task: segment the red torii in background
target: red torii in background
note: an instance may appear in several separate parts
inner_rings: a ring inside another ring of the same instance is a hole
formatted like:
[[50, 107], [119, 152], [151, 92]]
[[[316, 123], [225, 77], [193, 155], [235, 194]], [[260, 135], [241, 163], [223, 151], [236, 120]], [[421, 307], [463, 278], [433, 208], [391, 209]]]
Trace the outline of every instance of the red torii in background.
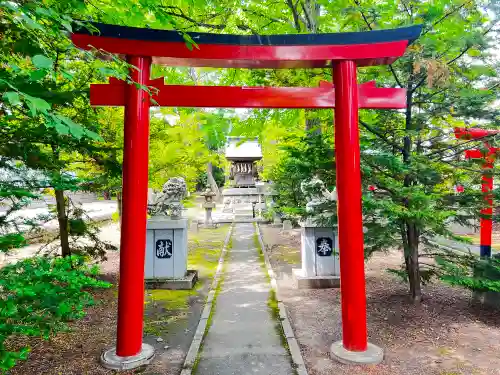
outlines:
[[[188, 33], [198, 48], [188, 49], [182, 35], [175, 31], [146, 29], [100, 24], [93, 24], [101, 33], [93, 35], [88, 29], [82, 29], [72, 34], [73, 43], [80, 48], [89, 49], [94, 48], [125, 56], [128, 62], [137, 68], [129, 70], [132, 80], [142, 86], [153, 86], [152, 97], [160, 106], [265, 108], [335, 108], [335, 134], [338, 204], [338, 220], [341, 280], [342, 326], [342, 342], [332, 344], [332, 355], [343, 362], [374, 363], [382, 361], [383, 351], [367, 342], [365, 281], [358, 115], [358, 108], [393, 109], [406, 108], [406, 93], [404, 89], [376, 88], [374, 82], [357, 85], [357, 66], [392, 64], [420, 34], [422, 27], [418, 25], [399, 29], [344, 33], [252, 36], [199, 33]], [[144, 299], [144, 265], [148, 176], [149, 109], [152, 104], [148, 92], [112, 78], [109, 84], [91, 85], [91, 105], [125, 106], [124, 158], [123, 163], [123, 193], [117, 343], [116, 347], [104, 353], [102, 359], [105, 366], [117, 369], [131, 368], [146, 363], [152, 355], [152, 348], [142, 342]], [[334, 85], [322, 83], [319, 88], [303, 87], [233, 87], [164, 85], [163, 79], [150, 80], [151, 63], [174, 66], [269, 69], [286, 68], [332, 68]]]
[[499, 130], [490, 130], [475, 128], [465, 129], [467, 128], [455, 128], [455, 135], [456, 139], [469, 140], [475, 139], [479, 140], [484, 139], [484, 145], [488, 152], [477, 149], [465, 150], [465, 157], [468, 159], [483, 159], [482, 190], [487, 207], [481, 209], [480, 228], [480, 256], [485, 257], [491, 257], [492, 229], [493, 201], [493, 178], [492, 171], [497, 154], [500, 150], [500, 148], [490, 146], [486, 137], [500, 134]]

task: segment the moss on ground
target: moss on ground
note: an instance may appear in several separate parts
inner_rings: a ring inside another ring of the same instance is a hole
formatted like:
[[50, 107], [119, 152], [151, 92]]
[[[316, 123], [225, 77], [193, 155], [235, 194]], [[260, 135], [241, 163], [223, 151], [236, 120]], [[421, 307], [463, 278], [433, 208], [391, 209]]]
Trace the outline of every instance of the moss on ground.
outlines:
[[144, 333], [159, 336], [169, 331], [170, 324], [186, 320], [192, 299], [197, 298], [202, 290], [204, 290], [211, 282], [216, 271], [224, 242], [229, 227], [225, 225], [215, 229], [203, 228], [195, 233], [192, 232], [188, 233], [188, 269], [194, 269], [199, 271], [199, 280], [196, 286], [193, 290], [167, 290], [163, 289], [147, 290], [145, 319], [144, 320]]
[[300, 250], [287, 246], [279, 245], [273, 253], [273, 258], [280, 262], [286, 263], [290, 265], [298, 265], [301, 263], [301, 259]]
[[[217, 266], [220, 255], [220, 248], [212, 247], [206, 245], [204, 246], [196, 246], [191, 253], [192, 253], [188, 258], [188, 269], [194, 269], [198, 271], [200, 278], [210, 278], [214, 276]], [[223, 243], [218, 246], [223, 246]]]
[[[300, 249], [292, 247], [281, 245], [274, 245], [271, 252], [267, 255], [274, 261], [275, 259], [279, 263], [285, 263], [291, 265], [301, 265], [301, 258]], [[259, 249], [260, 247], [260, 243], [256, 232], [255, 235], [254, 242]]]
[[168, 310], [173, 310], [188, 309], [188, 298], [192, 295], [196, 294], [196, 292], [191, 290], [173, 290], [158, 289], [154, 290], [149, 290], [150, 295], [147, 302], [159, 305], [164, 308]]
[[258, 255], [260, 264], [265, 274], [266, 279], [269, 284], [271, 280], [267, 270], [264, 253], [260, 243], [259, 238], [257, 231], [257, 225], [258, 224], [254, 223], [254, 233], [253, 238], [254, 244], [255, 246], [258, 251]]
[[192, 373], [196, 374], [199, 363], [203, 350], [205, 339], [212, 325], [214, 315], [216, 310], [217, 304], [217, 299], [220, 292], [224, 283], [228, 260], [230, 252], [233, 247], [233, 234], [232, 232], [230, 237], [226, 248], [226, 252], [224, 256], [224, 260], [217, 285], [215, 286], [214, 295], [212, 301], [212, 305], [203, 336], [195, 361], [192, 368]]
[[[267, 302], [268, 309], [271, 316], [275, 323], [274, 324], [275, 329], [280, 338], [281, 343], [289, 355], [290, 363], [292, 366], [295, 375], [297, 374], [297, 366], [293, 361], [286, 337], [283, 329], [282, 320], [283, 320], [280, 316], [278, 302], [276, 292], [271, 286]], [[254, 243], [258, 251], [260, 263], [265, 273], [266, 278], [269, 283], [271, 283], [271, 279], [268, 272], [265, 260], [264, 249], [262, 248], [257, 230], [257, 224], [254, 223], [255, 230], [254, 235]]]

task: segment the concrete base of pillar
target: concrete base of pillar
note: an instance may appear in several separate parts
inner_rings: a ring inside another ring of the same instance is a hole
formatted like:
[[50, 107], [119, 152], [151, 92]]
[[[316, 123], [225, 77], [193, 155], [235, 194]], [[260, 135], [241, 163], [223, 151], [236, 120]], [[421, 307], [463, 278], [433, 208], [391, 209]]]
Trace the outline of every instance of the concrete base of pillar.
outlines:
[[303, 272], [302, 269], [293, 269], [292, 271], [294, 280], [296, 281], [298, 289], [313, 289], [336, 288], [340, 288], [340, 277], [331, 275], [332, 276], [303, 276]]
[[198, 270], [188, 270], [185, 277], [181, 278], [163, 278], [145, 279], [146, 289], [157, 289], [180, 290], [191, 290], [197, 282], [198, 278]]
[[366, 351], [362, 352], [355, 352], [346, 350], [343, 345], [342, 341], [337, 341], [339, 342], [335, 342], [331, 345], [330, 352], [332, 358], [337, 361], [344, 364], [353, 364], [357, 365], [370, 364], [378, 364], [382, 362], [384, 357], [383, 349], [375, 345], [368, 343], [368, 347]]
[[117, 356], [115, 347], [105, 352], [101, 356], [100, 361], [103, 367], [114, 370], [120, 371], [134, 369], [141, 366], [149, 364], [154, 356], [154, 348], [150, 345], [143, 343], [141, 351], [137, 355], [133, 356], [123, 357]]

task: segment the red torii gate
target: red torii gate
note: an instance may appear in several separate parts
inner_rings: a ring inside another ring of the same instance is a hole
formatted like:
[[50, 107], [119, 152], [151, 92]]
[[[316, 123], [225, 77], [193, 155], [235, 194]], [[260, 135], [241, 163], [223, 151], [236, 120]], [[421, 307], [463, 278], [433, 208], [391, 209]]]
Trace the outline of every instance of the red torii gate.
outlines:
[[[374, 82], [357, 85], [357, 66], [392, 64], [421, 33], [421, 25], [397, 29], [347, 33], [250, 36], [198, 33], [188, 33], [199, 48], [188, 49], [181, 34], [175, 31], [144, 29], [94, 23], [100, 34], [94, 35], [84, 28], [72, 34], [73, 43], [80, 48], [88, 49], [95, 48], [126, 56], [127, 61], [137, 69], [130, 69], [130, 77], [140, 85], [155, 87], [152, 97], [160, 106], [266, 108], [335, 108], [335, 135], [337, 178], [339, 243], [340, 253], [343, 341], [332, 345], [332, 355], [341, 361], [365, 363], [376, 363], [383, 359], [383, 351], [367, 342], [366, 309], [358, 116], [358, 108], [393, 109], [406, 108], [406, 93], [404, 89], [376, 88]], [[148, 173], [149, 110], [151, 103], [149, 94], [133, 85], [111, 78], [109, 84], [91, 85], [91, 105], [125, 106], [125, 120], [123, 175], [123, 196], [117, 341], [116, 347], [103, 354], [102, 360], [105, 366], [117, 369], [133, 368], [148, 362], [154, 350], [142, 342], [144, 299], [144, 267]], [[150, 80], [150, 68], [152, 63], [174, 66], [269, 69], [286, 68], [332, 68], [334, 85], [322, 83], [319, 88], [303, 87], [230, 87], [165, 85], [163, 79]]]
[[[493, 177], [491, 173], [497, 153], [500, 151], [500, 148], [490, 146], [487, 139], [484, 139], [484, 147], [488, 150], [486, 153], [478, 149], [465, 150], [465, 157], [468, 159], [483, 159], [482, 191], [485, 195], [484, 197], [487, 207], [481, 209], [480, 228], [480, 256], [485, 257], [491, 257], [492, 229], [493, 201], [493, 194], [491, 193], [493, 189]], [[500, 134], [500, 131], [475, 128], [465, 129], [467, 128], [455, 128], [455, 137], [458, 139], [468, 140], [475, 139], [479, 140], [492, 135]]]

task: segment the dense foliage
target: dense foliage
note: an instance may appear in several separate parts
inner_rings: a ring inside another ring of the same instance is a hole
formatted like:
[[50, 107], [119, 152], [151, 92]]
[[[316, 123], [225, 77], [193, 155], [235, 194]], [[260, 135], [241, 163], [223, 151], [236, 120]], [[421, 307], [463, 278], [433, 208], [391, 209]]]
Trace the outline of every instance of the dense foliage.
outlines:
[[[0, 110], [3, 114], [0, 118], [0, 167], [12, 171], [23, 169], [38, 171], [37, 179], [18, 178], [14, 184], [10, 181], [3, 181], [3, 196], [12, 198], [8, 209], [15, 210], [20, 208], [19, 203], [28, 204], [26, 200], [19, 200], [18, 194], [8, 194], [15, 188], [26, 192], [24, 197], [36, 198], [32, 193], [48, 188], [55, 193], [56, 204], [55, 209], [49, 217], [40, 218], [39, 222], [56, 219], [59, 225], [59, 237], [62, 255], [71, 254], [70, 241], [70, 224], [79, 218], [71, 216], [70, 205], [65, 192], [85, 189], [85, 181], [74, 177], [75, 166], [90, 163], [106, 167], [112, 164], [107, 160], [113, 145], [106, 144], [98, 132], [98, 113], [88, 105], [88, 85], [90, 81], [102, 79], [107, 74], [119, 75], [119, 71], [112, 68], [121, 64], [99, 62], [91, 54], [76, 50], [67, 36], [75, 25], [83, 25], [73, 18], [85, 11], [86, 6], [84, 2], [68, 0], [63, 2], [49, 1], [14, 1], [2, 2], [0, 29], [0, 89], [1, 95]], [[2, 224], [0, 231], [4, 235], [9, 233], [9, 228]]]
[[334, 152], [332, 144], [332, 138], [320, 133], [310, 133], [300, 136], [294, 136], [288, 137], [283, 140], [285, 144], [280, 147], [280, 150], [283, 154], [277, 163], [266, 176], [273, 182], [273, 189], [275, 192], [275, 198], [277, 210], [283, 215], [292, 218], [298, 218], [305, 215], [305, 207], [307, 202], [301, 189], [301, 182], [310, 180], [314, 175], [321, 179], [329, 190], [332, 190], [335, 186]]
[[[365, 0], [327, 2], [311, 0], [295, 2], [251, 2], [240, 7], [230, 2], [220, 2], [204, 12], [217, 14], [224, 6], [233, 11], [223, 18], [214, 17], [208, 25], [194, 22], [198, 19], [194, 15], [188, 26], [229, 31], [249, 29], [250, 33], [362, 31], [395, 27], [418, 23], [423, 24], [423, 34], [396, 63], [388, 66], [359, 69], [359, 82], [375, 80], [379, 86], [400, 87], [407, 89], [407, 107], [406, 111], [361, 111], [360, 121], [364, 198], [364, 212], [367, 226], [366, 243], [368, 253], [397, 246], [402, 249], [405, 259], [402, 269], [409, 283], [411, 296], [416, 302], [421, 299], [421, 280], [437, 274], [430, 265], [437, 250], [434, 239], [443, 236], [458, 240], [449, 229], [451, 222], [463, 223], [479, 214], [483, 199], [477, 188], [480, 177], [480, 165], [467, 163], [460, 156], [465, 149], [481, 147], [482, 141], [456, 143], [452, 133], [455, 126], [498, 128], [499, 112], [498, 108], [499, 64], [493, 53], [493, 42], [498, 34], [498, 4], [493, 1], [398, 1], [384, 2]], [[297, 128], [322, 130], [331, 129], [332, 115], [326, 111], [263, 111], [254, 112], [237, 126], [245, 134], [266, 136], [268, 132], [276, 134], [277, 126], [293, 132]], [[322, 80], [332, 81], [331, 69], [313, 70], [273, 70], [230, 73], [233, 81], [243, 84], [284, 86], [315, 86]], [[264, 159], [275, 160], [278, 167], [282, 162], [277, 147], [269, 147]], [[460, 182], [467, 187], [462, 195], [456, 196], [452, 187]], [[374, 193], [367, 189], [368, 185], [377, 187]], [[285, 142], [282, 137], [274, 139], [276, 143]]]
[[455, 251], [454, 253], [442, 254], [435, 259], [440, 268], [439, 270], [441, 279], [449, 284], [461, 286], [476, 292], [500, 292], [500, 258], [496, 257], [479, 259], [475, 256], [471, 255], [457, 255]]
[[25, 336], [40, 337], [47, 339], [57, 332], [67, 328], [66, 322], [82, 318], [85, 314], [84, 309], [95, 303], [90, 290], [97, 288], [108, 288], [111, 284], [95, 279], [99, 272], [97, 267], [88, 267], [82, 257], [71, 256], [64, 258], [50, 258], [42, 257], [27, 259], [12, 265], [7, 265], [0, 269], [0, 373], [4, 373], [11, 368], [20, 360], [25, 360], [29, 352], [29, 347], [15, 347], [14, 340], [9, 345], [9, 339]]
[[[364, 212], [366, 232], [366, 254], [398, 246], [404, 254], [404, 263], [398, 273], [408, 280], [411, 298], [419, 302], [421, 295], [420, 283], [434, 277], [476, 290], [498, 290], [497, 260], [482, 260], [472, 256], [458, 256], [436, 247], [436, 238], [445, 237], [460, 240], [450, 229], [451, 222], [464, 223], [477, 216], [485, 201], [476, 186], [480, 183], [480, 164], [465, 162], [461, 156], [464, 149], [482, 147], [482, 141], [456, 142], [451, 133], [455, 126], [499, 128], [499, 63], [492, 51], [498, 32], [498, 3], [492, 0], [377, 1], [269, 0], [240, 2], [232, 0], [92, 0], [12, 0], [0, 2], [0, 167], [17, 177], [0, 180], [0, 203], [8, 208], [0, 216], [0, 252], [10, 251], [25, 244], [24, 234], [43, 220], [58, 219], [58, 236], [65, 260], [37, 258], [0, 269], [0, 296], [8, 307], [0, 309], [0, 363], [4, 371], [26, 356], [26, 350], [8, 352], [3, 344], [10, 335], [48, 335], [63, 327], [62, 322], [82, 316], [83, 307], [91, 303], [90, 295], [81, 288], [107, 286], [95, 280], [76, 253], [102, 257], [113, 247], [99, 240], [98, 229], [68, 197], [68, 191], [85, 190], [120, 193], [123, 137], [123, 109], [90, 107], [88, 94], [90, 82], [104, 82], [110, 75], [130, 82], [126, 63], [111, 54], [80, 51], [72, 46], [68, 36], [75, 26], [88, 27], [86, 20], [155, 28], [249, 34], [367, 31], [423, 23], [423, 34], [394, 65], [359, 69], [359, 82], [376, 80], [378, 86], [406, 88], [408, 108], [404, 111], [361, 111], [360, 122]], [[263, 178], [273, 181], [277, 196], [277, 209], [287, 216], [301, 216], [305, 203], [299, 184], [317, 174], [331, 190], [335, 186], [333, 116], [331, 110], [263, 110], [247, 111], [165, 108], [152, 112], [150, 151], [150, 185], [158, 189], [168, 177], [184, 176], [191, 191], [207, 184], [222, 185], [222, 152], [226, 134], [259, 136], [264, 149]], [[332, 69], [258, 70], [152, 67], [152, 78], [163, 77], [168, 84], [316, 86], [323, 80], [332, 81]], [[41, 189], [50, 189], [57, 202], [47, 217], [34, 220], [19, 219], [18, 212], [39, 196]], [[452, 189], [457, 184], [465, 185], [465, 191], [457, 195]], [[196, 48], [193, 41], [184, 34], [188, 49]]]

